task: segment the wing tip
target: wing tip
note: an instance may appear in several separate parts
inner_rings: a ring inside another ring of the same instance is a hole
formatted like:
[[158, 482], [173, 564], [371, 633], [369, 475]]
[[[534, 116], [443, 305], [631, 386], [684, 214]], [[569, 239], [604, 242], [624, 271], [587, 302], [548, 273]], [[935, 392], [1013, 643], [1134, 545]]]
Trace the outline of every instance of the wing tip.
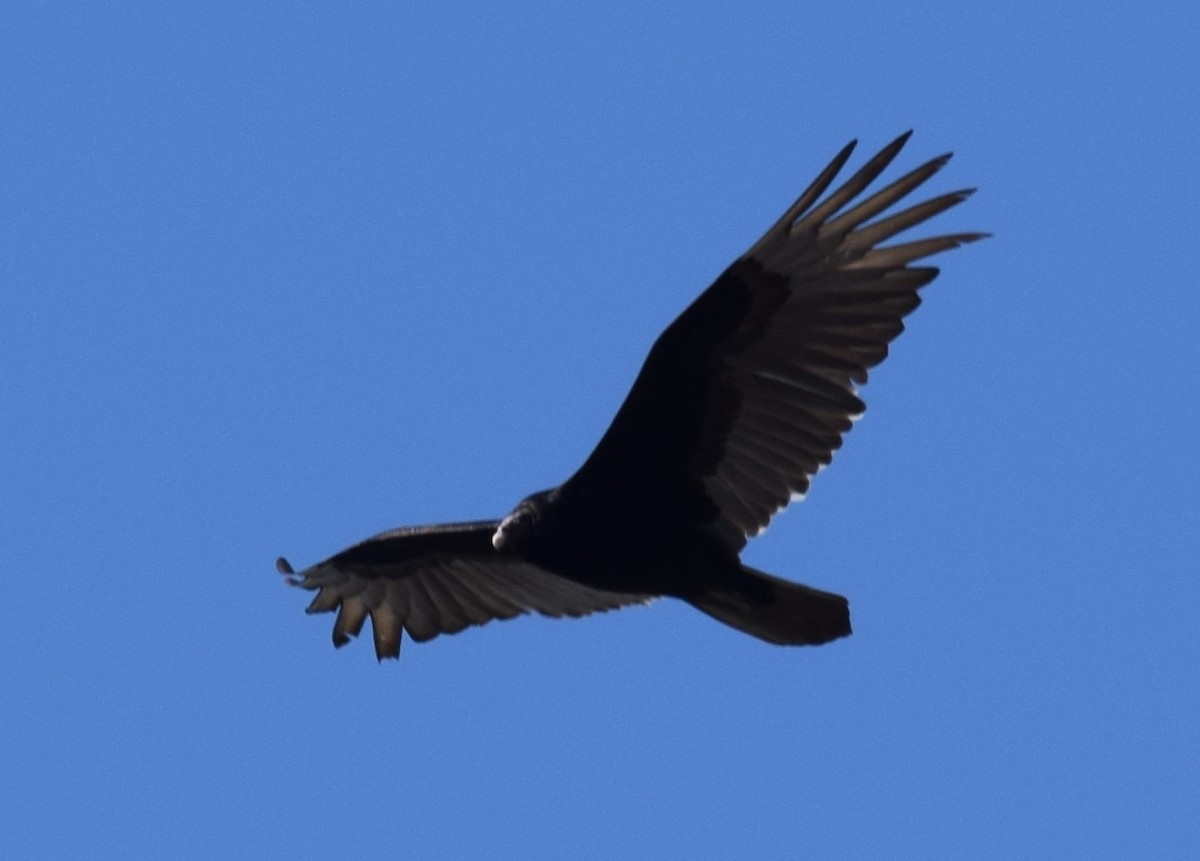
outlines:
[[380, 651], [377, 647], [376, 652], [377, 663], [381, 665], [386, 661], [391, 660], [399, 660], [400, 654], [399, 644], [397, 644], [394, 650], [390, 649], [386, 651]]
[[944, 248], [938, 250], [951, 250], [976, 242], [985, 240], [991, 238], [993, 234], [989, 232], [966, 232], [962, 233], [949, 234], [942, 237], [947, 244]]
[[285, 557], [281, 556], [276, 559], [275, 565], [276, 571], [285, 577], [285, 581], [288, 585], [298, 587], [304, 585], [304, 580], [301, 576], [297, 574], [292, 566]]
[[871, 161], [881, 161], [886, 165], [890, 163], [898, 153], [902, 150], [914, 133], [914, 129], [910, 128], [899, 135], [884, 147]]

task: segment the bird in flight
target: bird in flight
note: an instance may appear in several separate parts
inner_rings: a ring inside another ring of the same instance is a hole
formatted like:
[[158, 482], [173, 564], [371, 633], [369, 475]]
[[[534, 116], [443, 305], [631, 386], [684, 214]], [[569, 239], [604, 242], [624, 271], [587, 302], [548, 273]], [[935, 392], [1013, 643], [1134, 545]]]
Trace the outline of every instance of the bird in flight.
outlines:
[[904, 146], [910, 131], [891, 142], [832, 193], [823, 196], [850, 157], [856, 142], [845, 146], [777, 222], [660, 334], [608, 430], [584, 464], [562, 485], [524, 498], [504, 519], [394, 529], [363, 541], [299, 573], [282, 557], [276, 566], [291, 584], [315, 592], [308, 613], [337, 612], [331, 639], [339, 647], [356, 637], [370, 617], [377, 658], [398, 658], [404, 631], [415, 642], [532, 612], [554, 617], [576, 617], [672, 597], [765, 642], [786, 645], [820, 644], [851, 634], [847, 599], [839, 595], [785, 580], [741, 564], [739, 552], [788, 503], [803, 496], [865, 407], [857, 392], [919, 302], [918, 292], [939, 270], [916, 262], [987, 235], [956, 233], [884, 245], [890, 238], [964, 201], [974, 189], [953, 191], [886, 214], [946, 165], [950, 154], [933, 159], [858, 201]]

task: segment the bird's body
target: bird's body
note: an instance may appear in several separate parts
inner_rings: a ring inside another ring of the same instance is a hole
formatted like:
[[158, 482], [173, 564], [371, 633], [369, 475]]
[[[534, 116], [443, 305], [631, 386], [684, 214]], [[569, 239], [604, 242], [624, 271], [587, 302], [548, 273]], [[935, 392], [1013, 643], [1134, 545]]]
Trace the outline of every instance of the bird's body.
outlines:
[[890, 144], [835, 192], [820, 198], [854, 148], [848, 145], [779, 221], [659, 336], [620, 411], [586, 463], [561, 486], [527, 497], [503, 520], [397, 530], [369, 539], [295, 576], [284, 559], [278, 566], [297, 585], [317, 591], [310, 612], [338, 610], [333, 642], [341, 646], [371, 617], [378, 657], [398, 657], [402, 630], [418, 641], [533, 610], [551, 616], [576, 616], [667, 596], [681, 599], [732, 626], [774, 644], [816, 644], [851, 633], [846, 599], [756, 571], [739, 562], [741, 548], [786, 504], [807, 491], [811, 477], [833, 457], [851, 423], [865, 408], [856, 392], [919, 302], [917, 292], [938, 270], [909, 263], [982, 236], [961, 233], [887, 246], [878, 243], [966, 199], [966, 190], [939, 196], [887, 217], [877, 217], [939, 170], [949, 156], [930, 161], [858, 204], [850, 205], [903, 147], [907, 134]]

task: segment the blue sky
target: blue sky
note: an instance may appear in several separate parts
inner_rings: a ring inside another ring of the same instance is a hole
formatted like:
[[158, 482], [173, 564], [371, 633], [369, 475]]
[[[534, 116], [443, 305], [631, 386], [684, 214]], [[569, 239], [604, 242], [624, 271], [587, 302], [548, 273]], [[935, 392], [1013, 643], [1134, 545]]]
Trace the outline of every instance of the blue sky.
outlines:
[[[818, 858], [1194, 857], [1200, 842], [1198, 377], [1196, 245], [1200, 82], [1194, 5], [962, 3], [515, 4], [438, 4], [5, 5], [0, 14], [0, 529], [7, 554], [0, 657], [0, 855], [7, 857]], [[942, 230], [992, 230], [992, 240], [942, 257], [943, 274], [864, 393], [870, 409], [811, 493], [746, 550], [749, 564], [850, 596], [856, 636], [819, 649], [772, 649], [672, 602], [578, 622], [521, 619], [405, 648], [401, 661], [377, 666], [367, 640], [333, 651], [329, 617], [310, 618], [271, 567], [278, 553], [306, 565], [387, 526], [500, 516], [525, 493], [563, 481], [598, 441], [656, 334], [773, 220], [848, 138], [871, 152], [909, 126], [917, 129], [899, 167], [956, 150], [935, 190], [979, 185], [979, 195], [938, 222]]]

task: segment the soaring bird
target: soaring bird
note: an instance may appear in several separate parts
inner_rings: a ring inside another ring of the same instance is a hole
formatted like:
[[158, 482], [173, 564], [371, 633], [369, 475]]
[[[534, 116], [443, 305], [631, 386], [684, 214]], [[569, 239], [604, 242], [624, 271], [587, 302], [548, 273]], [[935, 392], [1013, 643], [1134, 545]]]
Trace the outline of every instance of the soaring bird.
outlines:
[[974, 189], [950, 192], [887, 214], [949, 162], [949, 153], [933, 159], [859, 201], [861, 195], [898, 155], [911, 131], [886, 146], [832, 193], [822, 197], [848, 160], [857, 142], [846, 145], [769, 230], [659, 335], [615, 418], [586, 462], [563, 485], [524, 498], [504, 519], [394, 529], [363, 541], [297, 574], [283, 557], [276, 564], [291, 584], [315, 592], [308, 613], [338, 611], [331, 634], [336, 647], [350, 642], [370, 617], [378, 659], [399, 657], [403, 632], [417, 642], [525, 613], [577, 617], [668, 597], [680, 599], [721, 622], [772, 644], [821, 644], [852, 633], [846, 598], [776, 577], [740, 563], [739, 552], [791, 501], [802, 497], [865, 407], [857, 392], [919, 302], [918, 292], [939, 270], [916, 262], [987, 235], [956, 233], [884, 245], [886, 240], [964, 201]]

